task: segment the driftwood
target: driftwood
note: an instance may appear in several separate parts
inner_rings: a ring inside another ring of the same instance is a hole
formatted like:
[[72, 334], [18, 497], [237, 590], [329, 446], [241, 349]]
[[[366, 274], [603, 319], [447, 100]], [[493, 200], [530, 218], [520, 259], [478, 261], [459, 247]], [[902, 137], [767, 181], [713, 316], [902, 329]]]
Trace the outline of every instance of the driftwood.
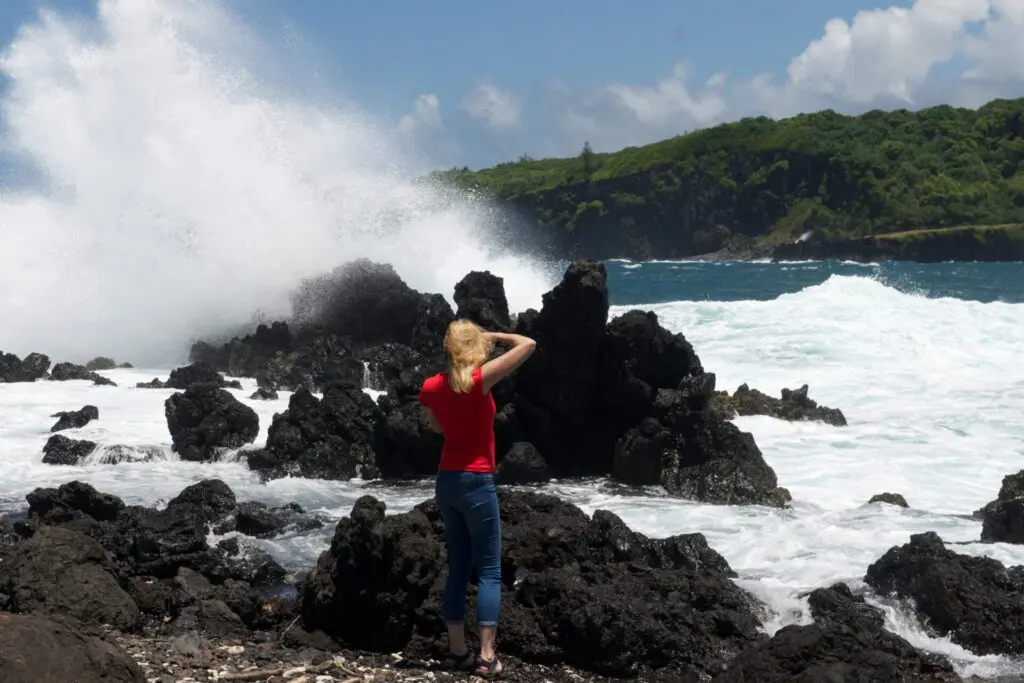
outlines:
[[320, 674], [332, 669], [336, 669], [351, 677], [345, 683], [362, 680], [355, 671], [347, 668], [335, 660], [331, 660], [314, 666], [297, 667], [293, 666], [277, 666], [270, 668], [252, 670], [241, 672], [230, 672], [218, 675], [217, 680], [222, 681], [258, 681], [277, 676], [281, 676], [286, 672], [298, 668], [301, 674]]

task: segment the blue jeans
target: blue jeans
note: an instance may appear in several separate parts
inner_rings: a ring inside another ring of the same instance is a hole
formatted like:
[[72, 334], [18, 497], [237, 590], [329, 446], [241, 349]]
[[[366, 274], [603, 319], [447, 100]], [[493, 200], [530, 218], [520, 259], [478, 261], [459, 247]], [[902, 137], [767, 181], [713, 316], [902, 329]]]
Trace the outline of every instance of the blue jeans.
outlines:
[[496, 626], [500, 609], [501, 585], [501, 537], [499, 509], [495, 484], [492, 474], [457, 471], [439, 471], [436, 476], [435, 497], [443, 517], [448, 559], [448, 574], [443, 596], [444, 617], [448, 623], [460, 623], [464, 621], [468, 587], [472, 570], [475, 564], [478, 582], [477, 603], [477, 621], [480, 626]]

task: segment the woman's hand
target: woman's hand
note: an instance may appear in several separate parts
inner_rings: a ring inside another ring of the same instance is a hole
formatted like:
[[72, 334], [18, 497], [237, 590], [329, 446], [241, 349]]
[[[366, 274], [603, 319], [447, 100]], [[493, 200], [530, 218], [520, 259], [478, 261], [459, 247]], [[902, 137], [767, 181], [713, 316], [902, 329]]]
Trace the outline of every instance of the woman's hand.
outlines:
[[481, 368], [481, 376], [484, 393], [488, 393], [498, 381], [520, 366], [532, 354], [536, 347], [536, 341], [522, 335], [496, 332], [484, 333], [491, 342], [501, 342], [506, 344], [510, 347], [508, 351], [484, 364]]

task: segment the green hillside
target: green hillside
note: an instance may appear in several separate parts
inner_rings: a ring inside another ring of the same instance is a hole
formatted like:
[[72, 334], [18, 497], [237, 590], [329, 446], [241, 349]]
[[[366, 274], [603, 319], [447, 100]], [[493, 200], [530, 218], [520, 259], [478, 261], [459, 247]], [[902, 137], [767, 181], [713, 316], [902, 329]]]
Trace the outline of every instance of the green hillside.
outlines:
[[747, 118], [648, 145], [601, 155], [585, 148], [576, 158], [516, 161], [477, 171], [455, 168], [435, 175], [464, 188], [474, 188], [518, 209], [551, 245], [563, 251], [597, 257], [679, 257], [714, 251], [744, 235], [768, 243], [786, 243], [809, 229], [831, 237], [861, 237], [873, 234], [962, 225], [994, 225], [1024, 222], [1024, 98], [993, 101], [977, 110], [940, 106], [917, 111], [872, 111], [855, 117], [824, 111], [776, 121], [765, 117]]

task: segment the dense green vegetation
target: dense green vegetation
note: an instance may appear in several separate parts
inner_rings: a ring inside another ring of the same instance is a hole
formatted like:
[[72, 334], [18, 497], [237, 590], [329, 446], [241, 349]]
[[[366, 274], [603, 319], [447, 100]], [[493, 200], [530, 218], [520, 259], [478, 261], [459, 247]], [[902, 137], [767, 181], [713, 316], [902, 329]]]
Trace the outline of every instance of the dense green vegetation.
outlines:
[[609, 154], [593, 153], [588, 144], [576, 158], [535, 160], [525, 158], [484, 170], [455, 169], [436, 174], [448, 182], [485, 193], [520, 210], [553, 247], [594, 257], [683, 256], [713, 251], [744, 235], [769, 244], [788, 242], [808, 230], [827, 237], [857, 237], [935, 227], [1024, 223], [1024, 98], [993, 101], [977, 110], [940, 106], [917, 111], [872, 111], [855, 117], [824, 111], [777, 121], [765, 117], [749, 118]]

